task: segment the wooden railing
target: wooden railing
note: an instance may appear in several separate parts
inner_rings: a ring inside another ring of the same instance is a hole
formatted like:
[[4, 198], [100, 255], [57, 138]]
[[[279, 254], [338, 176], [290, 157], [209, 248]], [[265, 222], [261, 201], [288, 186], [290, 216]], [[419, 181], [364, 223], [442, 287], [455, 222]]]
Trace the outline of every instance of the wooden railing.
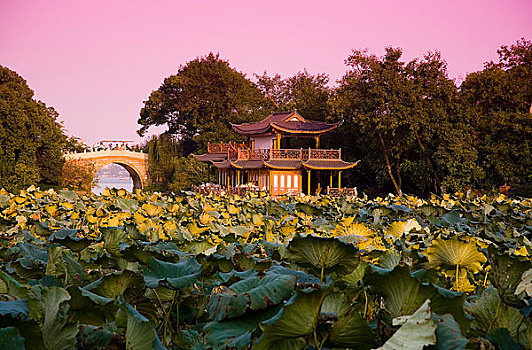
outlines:
[[261, 160], [265, 161], [270, 159], [270, 150], [268, 149], [239, 149], [238, 152], [238, 160]]
[[327, 195], [332, 196], [349, 196], [349, 195], [353, 196], [357, 196], [357, 191], [356, 187], [352, 188], [337, 188], [327, 187]]
[[229, 160], [235, 161], [238, 160], [260, 160], [264, 161], [271, 160], [299, 160], [306, 161], [310, 159], [319, 160], [337, 160], [341, 159], [341, 149], [286, 149], [249, 149], [247, 145], [243, 143], [208, 143], [208, 153], [227, 153]]
[[229, 151], [230, 150], [247, 149], [249, 147], [244, 143], [231, 143], [233, 142], [225, 143], [210, 143], [209, 141], [208, 146], [208, 153], [225, 153]]

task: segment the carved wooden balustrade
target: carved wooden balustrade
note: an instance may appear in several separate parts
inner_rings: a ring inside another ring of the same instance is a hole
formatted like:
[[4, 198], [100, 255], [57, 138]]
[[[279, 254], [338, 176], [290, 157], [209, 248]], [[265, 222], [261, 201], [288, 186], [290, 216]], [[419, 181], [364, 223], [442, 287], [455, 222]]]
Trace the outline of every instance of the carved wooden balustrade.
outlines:
[[242, 143], [234, 143], [230, 142], [226, 143], [210, 143], [209, 141], [208, 146], [208, 153], [225, 153], [231, 150], [245, 149], [249, 147], [246, 144]]
[[239, 149], [238, 152], [238, 160], [260, 160], [265, 161], [270, 159], [270, 149]]
[[336, 150], [332, 149], [309, 149], [310, 154], [309, 158], [311, 159], [328, 160], [337, 160], [341, 159], [341, 149]]
[[228, 153], [228, 159], [232, 161], [241, 160], [260, 160], [264, 161], [273, 160], [299, 160], [306, 161], [310, 159], [317, 160], [337, 160], [341, 159], [341, 149], [265, 149], [250, 149], [245, 143], [208, 143], [208, 153]]
[[337, 188], [327, 187], [327, 195], [332, 196], [357, 196], [357, 191], [356, 187], [354, 188]]

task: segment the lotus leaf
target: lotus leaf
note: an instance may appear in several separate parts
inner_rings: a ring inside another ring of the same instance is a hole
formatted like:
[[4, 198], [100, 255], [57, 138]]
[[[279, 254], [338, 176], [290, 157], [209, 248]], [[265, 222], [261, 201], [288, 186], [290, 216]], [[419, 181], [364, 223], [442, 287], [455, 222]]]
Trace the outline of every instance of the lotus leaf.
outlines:
[[436, 337], [437, 341], [435, 349], [440, 350], [465, 350], [466, 345], [469, 341], [462, 335], [458, 324], [451, 315], [447, 314], [442, 316], [435, 315], [434, 313], [432, 318], [435, 323], [437, 327], [436, 332]]
[[512, 257], [507, 254], [499, 254], [494, 248], [490, 247], [489, 252], [489, 259], [491, 264], [491, 268], [489, 274], [490, 280], [495, 287], [496, 287], [500, 297], [503, 302], [513, 307], [520, 308], [526, 306], [527, 304], [523, 298], [516, 294], [516, 290], [522, 279], [524, 272], [532, 268], [532, 262], [526, 258], [516, 257]]
[[503, 303], [500, 298], [496, 289], [491, 286], [484, 290], [484, 291], [480, 297], [467, 307], [467, 311], [474, 317], [474, 321], [472, 322], [471, 326], [475, 328], [480, 335], [485, 335], [498, 328], [507, 328], [513, 338], [517, 338], [517, 331], [524, 316], [518, 310]]
[[431, 311], [429, 305], [429, 300], [426, 300], [418, 310], [407, 319], [406, 323], [403, 324], [391, 338], [386, 341], [386, 343], [378, 350], [393, 350], [397, 349], [420, 350], [427, 346], [436, 344], [436, 338], [435, 334], [436, 326], [432, 320], [431, 315]]
[[299, 338], [313, 333], [316, 327], [320, 313], [321, 305], [327, 294], [327, 291], [317, 291], [312, 293], [295, 293], [292, 297], [276, 315], [267, 321], [262, 322], [261, 327], [263, 333], [258, 342], [254, 348], [258, 350], [263, 350], [276, 348], [295, 349], [301, 349], [304, 345]]
[[291, 295], [295, 287], [296, 277], [292, 275], [268, 274], [262, 278], [250, 277], [242, 280], [233, 284], [228, 288], [222, 288], [222, 292], [211, 295], [207, 310], [211, 318], [216, 321], [224, 319], [243, 315], [248, 309], [253, 310], [259, 310], [264, 309], [272, 305], [277, 305], [284, 299]]
[[147, 266], [144, 270], [144, 277], [147, 287], [151, 288], [155, 288], [162, 286], [172, 289], [180, 289], [188, 287], [195, 283], [201, 271], [201, 265], [193, 258], [182, 259], [176, 263], [165, 262], [151, 257], [147, 262]]
[[141, 274], [126, 270], [115, 272], [104, 275], [103, 277], [83, 287], [86, 290], [106, 298], [116, 299], [120, 296], [127, 292], [130, 294], [139, 294], [142, 290], [144, 286], [144, 280]]
[[53, 243], [58, 243], [66, 247], [75, 252], [79, 252], [90, 245], [96, 241], [83, 237], [76, 237], [78, 230], [70, 229], [66, 229], [64, 228], [59, 230], [52, 233], [48, 238], [48, 242]]
[[18, 299], [20, 300], [4, 301], [0, 301], [0, 316], [5, 317], [10, 317], [20, 319], [24, 319], [29, 315], [28, 300], [26, 299]]
[[457, 270], [461, 268], [467, 269], [473, 273], [477, 273], [482, 270], [482, 266], [487, 260], [484, 254], [479, 251], [475, 243], [472, 242], [464, 243], [455, 238], [448, 240], [438, 239], [434, 240], [431, 246], [427, 248], [427, 254], [430, 266], [446, 270], [448, 274], [453, 274]]
[[43, 336], [44, 345], [47, 350], [58, 350], [75, 349], [76, 337], [78, 330], [77, 324], [69, 322], [68, 310], [69, 310], [68, 302], [70, 295], [65, 289], [57, 287], [48, 287], [43, 289], [41, 303], [44, 309]]
[[350, 272], [358, 265], [359, 261], [358, 252], [357, 248], [350, 244], [343, 243], [336, 239], [330, 239], [310, 236], [304, 237], [297, 236], [292, 239], [288, 246], [289, 258], [302, 266], [311, 266], [318, 269], [322, 269], [322, 274], [331, 272], [335, 270], [339, 270], [345, 272]]
[[20, 334], [17, 328], [13, 327], [8, 327], [4, 328], [0, 328], [0, 350], [26, 350], [25, 344], [25, 340]]

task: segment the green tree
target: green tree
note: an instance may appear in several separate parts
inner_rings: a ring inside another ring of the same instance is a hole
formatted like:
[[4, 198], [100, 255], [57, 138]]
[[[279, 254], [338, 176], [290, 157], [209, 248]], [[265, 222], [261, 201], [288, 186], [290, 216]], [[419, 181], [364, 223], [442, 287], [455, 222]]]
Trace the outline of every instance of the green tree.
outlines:
[[49, 185], [59, 184], [63, 162], [61, 150], [65, 141], [61, 126], [57, 121], [57, 114], [54, 109], [33, 98], [33, 92], [28, 86], [25, 80], [15, 72], [7, 68], [0, 66], [0, 186], [12, 191], [27, 187], [38, 182]]
[[84, 191], [88, 193], [91, 193], [92, 188], [97, 185], [98, 182], [96, 176], [97, 171], [93, 165], [70, 160], [65, 162], [62, 168], [61, 186], [66, 187], [70, 187], [75, 189]]
[[63, 152], [67, 152], [78, 153], [82, 152], [90, 150], [89, 149], [89, 148], [80, 138], [73, 136], [68, 136], [63, 147]]
[[532, 136], [532, 42], [521, 38], [515, 45], [503, 46], [498, 50], [499, 58], [499, 63], [488, 62], [482, 71], [469, 74], [460, 87], [463, 108], [473, 129], [474, 142], [479, 154], [479, 161], [486, 174], [484, 183], [487, 188], [499, 186], [507, 182], [513, 187], [518, 189], [518, 194], [527, 195], [532, 195]]
[[163, 134], [159, 136], [153, 136], [148, 143], [149, 168], [150, 188], [157, 191], [167, 191], [174, 175], [174, 159], [182, 156], [183, 151], [178, 140], [170, 135], [166, 134]]
[[329, 76], [323, 73], [312, 75], [305, 70], [283, 80], [279, 74], [270, 77], [265, 71], [262, 76], [256, 75], [257, 83], [262, 92], [273, 102], [277, 109], [283, 111], [296, 109], [302, 115], [310, 119], [325, 121], [330, 115], [330, 108], [328, 102], [331, 94], [331, 90], [327, 85], [329, 82]]
[[208, 172], [209, 170], [207, 165], [196, 160], [191, 155], [187, 157], [181, 157], [175, 158], [173, 163], [174, 169], [172, 181], [169, 185], [169, 189], [172, 191], [177, 192], [190, 189], [192, 185], [197, 185], [208, 181]]
[[[476, 153], [472, 150], [466, 123], [455, 113], [456, 87], [447, 76], [446, 65], [438, 52], [426, 54], [422, 60], [415, 59], [407, 63], [401, 61], [402, 51], [398, 48], [387, 48], [384, 57], [378, 57], [356, 49], [345, 61], [349, 68], [330, 102], [334, 112], [344, 124], [336, 131], [334, 139], [340, 140], [342, 148], [349, 157], [358, 156], [362, 157], [363, 179], [370, 178], [369, 185], [383, 186], [387, 191], [389, 182], [400, 196], [405, 188], [409, 192], [425, 193], [429, 191], [445, 191], [447, 187], [458, 188], [477, 178], [479, 169], [476, 165]], [[458, 181], [463, 178], [468, 181]]]
[[265, 117], [269, 112], [266, 107], [268, 102], [257, 86], [223, 60], [217, 55], [211, 54], [196, 59], [180, 67], [177, 73], [166, 78], [159, 89], [152, 92], [141, 111], [138, 122], [141, 126], [138, 133], [143, 136], [151, 125], [168, 125], [167, 133], [176, 137], [186, 145], [193, 145], [184, 151], [186, 155], [198, 149], [205, 150], [208, 142], [230, 141], [239, 139], [238, 135], [233, 131], [229, 123], [240, 123], [252, 121]]

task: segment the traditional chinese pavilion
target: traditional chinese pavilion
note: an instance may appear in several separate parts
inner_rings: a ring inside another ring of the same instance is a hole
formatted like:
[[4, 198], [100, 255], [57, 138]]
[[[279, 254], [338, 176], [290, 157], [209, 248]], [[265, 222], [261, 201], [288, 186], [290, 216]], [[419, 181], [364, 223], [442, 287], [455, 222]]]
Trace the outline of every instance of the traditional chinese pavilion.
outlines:
[[[229, 189], [245, 184], [253, 184], [273, 195], [290, 194], [301, 194], [305, 187], [307, 195], [316, 192], [316, 188], [323, 188], [316, 175], [321, 179], [324, 171], [329, 174], [329, 188], [333, 188], [333, 179], [337, 178], [337, 189], [341, 188], [341, 171], [352, 168], [359, 162], [346, 162], [341, 159], [341, 149], [319, 149], [319, 139], [321, 135], [338, 127], [338, 123], [332, 124], [306, 119], [295, 111], [274, 113], [262, 120], [254, 123], [232, 124], [232, 128], [240, 134], [249, 137], [248, 143], [228, 143], [208, 144], [208, 153], [194, 156], [197, 160], [214, 165], [217, 169], [218, 184]], [[283, 149], [280, 145], [288, 143], [290, 138], [309, 138], [314, 139], [315, 148]]]

